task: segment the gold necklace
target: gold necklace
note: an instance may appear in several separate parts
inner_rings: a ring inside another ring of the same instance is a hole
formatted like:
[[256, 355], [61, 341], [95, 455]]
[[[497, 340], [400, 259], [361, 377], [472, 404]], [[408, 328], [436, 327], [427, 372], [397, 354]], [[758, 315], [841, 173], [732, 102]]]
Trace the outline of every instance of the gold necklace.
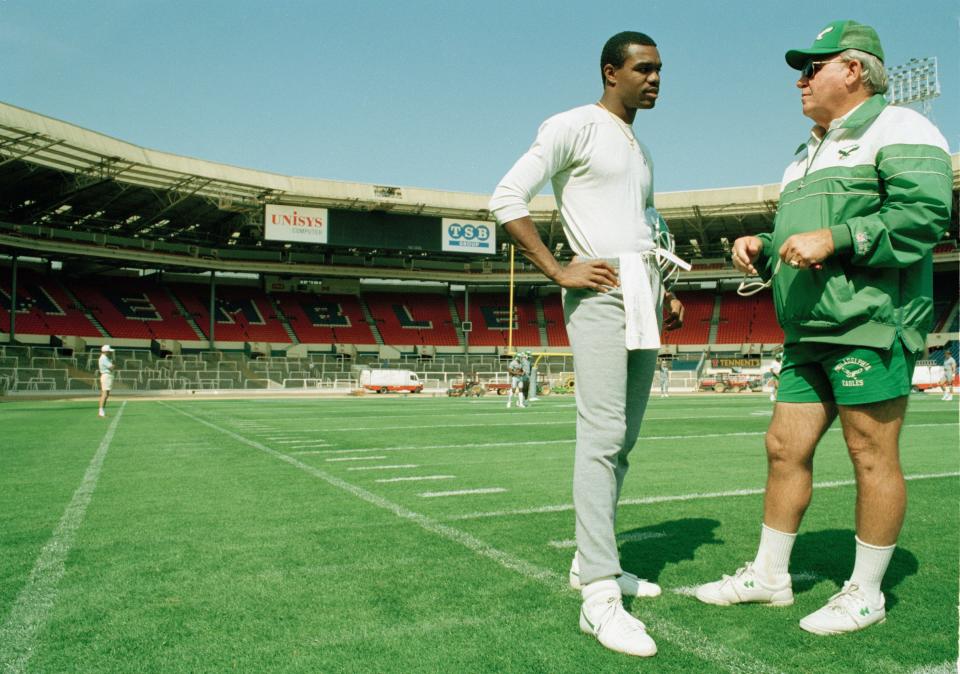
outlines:
[[617, 116], [608, 109], [602, 102], [598, 101], [597, 105], [606, 111], [613, 119], [620, 130], [627, 139], [631, 147], [634, 147], [637, 141], [633, 129]]

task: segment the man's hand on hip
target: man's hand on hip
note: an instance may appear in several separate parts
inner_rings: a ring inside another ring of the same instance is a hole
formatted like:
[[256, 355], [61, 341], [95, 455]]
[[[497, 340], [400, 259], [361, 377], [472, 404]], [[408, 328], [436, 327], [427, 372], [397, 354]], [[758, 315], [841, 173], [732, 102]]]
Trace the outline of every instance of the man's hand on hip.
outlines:
[[593, 259], [589, 260], [579, 260], [575, 258], [571, 263], [561, 269], [554, 279], [562, 288], [583, 288], [592, 289], [598, 292], [606, 292], [618, 286], [619, 282], [616, 270], [606, 261]]

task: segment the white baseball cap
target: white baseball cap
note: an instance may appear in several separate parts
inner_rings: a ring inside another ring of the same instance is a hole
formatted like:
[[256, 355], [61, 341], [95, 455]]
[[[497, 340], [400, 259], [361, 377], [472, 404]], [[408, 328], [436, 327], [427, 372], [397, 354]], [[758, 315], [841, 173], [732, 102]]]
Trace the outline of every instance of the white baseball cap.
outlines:
[[101, 348], [101, 352], [111, 352], [115, 351], [107, 344], [104, 344]]

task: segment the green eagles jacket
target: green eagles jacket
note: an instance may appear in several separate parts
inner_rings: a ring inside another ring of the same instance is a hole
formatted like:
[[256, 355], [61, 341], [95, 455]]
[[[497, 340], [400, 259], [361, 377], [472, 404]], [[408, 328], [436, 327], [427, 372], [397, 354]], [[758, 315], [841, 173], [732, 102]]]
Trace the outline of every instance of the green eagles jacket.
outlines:
[[[949, 224], [952, 201], [952, 172], [947, 142], [928, 119], [910, 109], [888, 105], [882, 95], [874, 95], [846, 116], [834, 121], [821, 140], [814, 136], [800, 148], [784, 174], [773, 232], [759, 235], [764, 247], [755, 265], [763, 278], [772, 280], [777, 317], [785, 333], [785, 343], [821, 342], [889, 349], [898, 335], [912, 352], [922, 351], [932, 322], [932, 250]], [[836, 249], [819, 270], [796, 269], [780, 264], [777, 252], [788, 236], [829, 227]]]

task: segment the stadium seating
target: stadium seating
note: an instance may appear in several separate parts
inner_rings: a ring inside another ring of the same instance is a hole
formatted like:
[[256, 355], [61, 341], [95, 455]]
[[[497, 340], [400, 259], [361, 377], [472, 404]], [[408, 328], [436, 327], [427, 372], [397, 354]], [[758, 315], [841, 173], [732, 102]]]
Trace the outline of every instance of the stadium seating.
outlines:
[[[101, 336], [95, 326], [88, 320], [63, 288], [58, 281], [24, 268], [18, 274], [15, 332], [22, 334], [55, 335], [69, 335], [85, 337], [97, 337]], [[5, 274], [0, 284], [0, 331], [9, 332], [10, 324], [10, 276]]]
[[362, 294], [376, 323], [384, 343], [390, 345], [413, 345], [458, 346], [460, 343], [451, 314], [447, 295], [434, 293], [379, 293], [375, 292]]
[[288, 320], [298, 339], [304, 343], [333, 344], [338, 343], [367, 345], [377, 343], [365, 319], [358, 298], [352, 295], [326, 294], [319, 295], [290, 293], [278, 293], [274, 296], [281, 310]]
[[661, 340], [664, 344], [707, 344], [709, 340], [710, 324], [714, 309], [715, 299], [714, 293], [709, 291], [678, 291], [678, 296], [684, 305], [684, 325], [680, 329], [663, 333]]
[[722, 295], [716, 340], [717, 344], [746, 343], [782, 343], [784, 336], [777, 323], [772, 299], [769, 293], [763, 293], [749, 297], [742, 297], [733, 292], [727, 292]]
[[[223, 285], [216, 289], [216, 300], [215, 339], [223, 341], [290, 343], [291, 339], [278, 319], [270, 300], [263, 292], [255, 288]], [[198, 326], [205, 336], [209, 338], [209, 289], [203, 285], [173, 284], [171, 288], [184, 307], [194, 318]]]
[[[509, 297], [507, 293], [476, 293], [470, 294], [470, 319], [473, 324], [473, 330], [470, 336], [470, 344], [476, 346], [508, 346], [508, 327]], [[514, 316], [513, 345], [523, 347], [539, 347], [541, 342], [540, 338], [535, 303], [529, 299], [521, 299], [514, 297]], [[464, 302], [462, 297], [456, 300], [457, 310], [461, 320], [464, 320]]]
[[552, 294], [542, 298], [543, 311], [548, 345], [552, 347], [569, 347], [569, 339], [565, 327], [565, 322], [563, 312], [562, 299], [560, 294]]
[[73, 292], [109, 334], [113, 338], [197, 340], [198, 336], [173, 302], [165, 288], [152, 283], [135, 279], [114, 279], [97, 284], [82, 282], [71, 284]]

